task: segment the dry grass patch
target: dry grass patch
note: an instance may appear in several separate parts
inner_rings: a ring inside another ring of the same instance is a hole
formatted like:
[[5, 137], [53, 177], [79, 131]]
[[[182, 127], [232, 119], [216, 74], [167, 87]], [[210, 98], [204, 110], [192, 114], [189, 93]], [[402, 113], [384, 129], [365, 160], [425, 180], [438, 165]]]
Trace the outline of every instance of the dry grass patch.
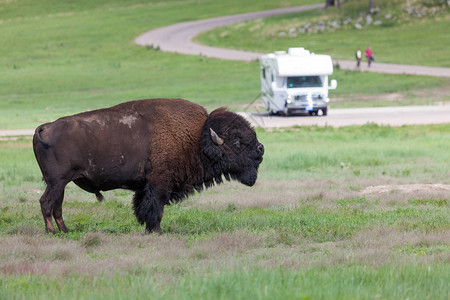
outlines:
[[185, 264], [192, 268], [198, 260], [208, 259], [207, 264], [214, 265], [216, 260], [238, 256], [250, 249], [260, 246], [258, 238], [248, 233], [240, 232], [220, 234], [216, 236], [189, 243], [184, 239], [173, 236], [143, 235], [143, 234], [112, 236], [100, 232], [87, 234], [81, 241], [71, 241], [66, 239], [50, 237], [43, 234], [37, 234], [33, 236], [20, 234], [3, 237], [0, 241], [0, 273], [5, 275], [30, 273], [37, 274], [50, 274], [55, 276], [73, 274], [83, 274], [87, 276], [93, 276], [115, 272], [132, 272], [150, 270], [164, 274], [170, 274], [174, 269]]
[[450, 232], [437, 233], [401, 232], [391, 228], [381, 227], [365, 230], [346, 240], [321, 243], [314, 242], [299, 236], [287, 235], [282, 232], [268, 231], [257, 234], [244, 231], [217, 234], [212, 236], [190, 241], [183, 237], [136, 234], [113, 236], [98, 232], [87, 234], [80, 241], [73, 241], [62, 238], [56, 238], [41, 234], [32, 235], [24, 234], [3, 237], [0, 241], [0, 275], [28, 274], [46, 274], [57, 277], [62, 275], [81, 274], [88, 277], [109, 274], [127, 273], [131, 274], [150, 273], [164, 282], [169, 282], [189, 272], [202, 272], [206, 270], [219, 270], [227, 268], [260, 267], [268, 268], [284, 267], [290, 269], [299, 269], [316, 266], [329, 267], [357, 264], [377, 266], [393, 263], [400, 264], [441, 262], [448, 263], [450, 256]]
[[[248, 253], [242, 258], [246, 265], [275, 268], [281, 266], [290, 269], [302, 269], [315, 266], [328, 267], [357, 264], [372, 266], [379, 266], [391, 264], [409, 264], [413, 263], [428, 264], [434, 262], [448, 263], [450, 256], [450, 232], [435, 234], [429, 234], [413, 232], [400, 232], [390, 228], [381, 227], [366, 230], [359, 233], [351, 239], [334, 242], [317, 243], [306, 241], [291, 246], [281, 245], [271, 248], [258, 248]], [[413, 255], [402, 250], [412, 246], [426, 245], [431, 248], [441, 246], [443, 250], [434, 252], [430, 251], [427, 255]]]
[[377, 209], [391, 209], [398, 204], [402, 205], [407, 204], [409, 199], [447, 199], [450, 192], [450, 184], [432, 184], [408, 183], [408, 179], [385, 176], [376, 178], [341, 178], [321, 180], [274, 180], [260, 179], [252, 189], [235, 182], [226, 183], [194, 196], [184, 201], [182, 205], [195, 208], [220, 210], [232, 207], [240, 208], [285, 206], [294, 208], [305, 204], [312, 205], [322, 208], [336, 208], [340, 199], [350, 199], [365, 198], [371, 202], [377, 202]]
[[196, 195], [183, 202], [183, 206], [196, 207], [204, 209], [224, 209], [231, 204], [238, 208], [259, 207], [285, 206], [294, 207], [301, 205], [304, 201], [327, 200], [334, 200], [349, 197], [354, 197], [360, 195], [357, 191], [337, 188], [341, 185], [340, 180], [306, 180], [302, 179], [296, 180], [274, 180], [260, 179], [254, 187], [249, 188], [235, 182], [231, 182], [221, 185], [202, 193]]

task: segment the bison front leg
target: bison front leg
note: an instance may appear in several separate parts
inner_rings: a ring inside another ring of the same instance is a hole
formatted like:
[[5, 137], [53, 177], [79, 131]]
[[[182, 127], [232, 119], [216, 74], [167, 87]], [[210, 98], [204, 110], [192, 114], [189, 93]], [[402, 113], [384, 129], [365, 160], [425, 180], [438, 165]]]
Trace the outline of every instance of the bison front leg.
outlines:
[[151, 219], [146, 222], [146, 232], [147, 234], [154, 233], [162, 234], [162, 231], [160, 225], [163, 215], [164, 205], [161, 205], [158, 209], [155, 218], [154, 218]]
[[151, 233], [156, 232], [162, 235], [160, 224], [163, 216], [164, 204], [164, 198], [161, 197], [162, 193], [158, 193], [151, 187], [148, 185], [142, 190], [136, 191], [134, 196], [133, 201], [134, 212], [138, 220], [141, 224], [146, 223], [146, 233]]

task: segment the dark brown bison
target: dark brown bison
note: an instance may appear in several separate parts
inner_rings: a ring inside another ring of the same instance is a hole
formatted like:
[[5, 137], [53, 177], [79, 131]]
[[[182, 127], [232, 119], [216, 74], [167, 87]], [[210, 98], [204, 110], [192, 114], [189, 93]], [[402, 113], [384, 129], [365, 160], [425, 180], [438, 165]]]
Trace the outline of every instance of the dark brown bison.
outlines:
[[257, 139], [255, 132], [244, 118], [223, 108], [217, 109], [210, 114], [201, 106], [183, 99], [148, 99], [123, 103], [112, 107], [61, 118], [53, 122], [41, 125], [36, 129], [33, 139], [33, 149], [47, 187], [40, 200], [41, 208], [47, 232], [55, 233], [52, 221], [53, 216], [59, 229], [64, 232], [68, 232], [62, 217], [62, 208], [65, 186], [72, 181], [82, 189], [95, 194], [98, 200], [104, 199], [100, 192], [120, 188], [135, 191], [133, 202], [134, 213], [141, 224], [146, 223], [146, 232], [161, 232], [160, 223], [163, 216], [164, 205], [181, 200], [192, 193], [222, 182], [222, 176], [228, 180], [233, 179], [251, 187], [257, 179], [257, 171], [263, 157], [264, 147]]

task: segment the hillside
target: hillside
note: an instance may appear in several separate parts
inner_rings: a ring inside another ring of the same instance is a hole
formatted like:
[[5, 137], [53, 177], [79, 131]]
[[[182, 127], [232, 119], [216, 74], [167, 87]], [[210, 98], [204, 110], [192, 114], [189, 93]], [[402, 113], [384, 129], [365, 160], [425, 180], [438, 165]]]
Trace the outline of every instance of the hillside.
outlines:
[[376, 8], [369, 14], [366, 1], [353, 0], [344, 2], [339, 9], [335, 7], [256, 20], [244, 22], [217, 29], [199, 36], [197, 40], [203, 43], [216, 46], [258, 51], [270, 52], [279, 49], [285, 49], [294, 45], [300, 45], [319, 53], [329, 53], [336, 59], [353, 59], [354, 50], [359, 47], [363, 49], [369, 46], [374, 50], [377, 60], [381, 62], [450, 67], [450, 60], [447, 55], [450, 50], [450, 10], [443, 0], [423, 0], [405, 1], [397, 0], [391, 1], [383, 0], [375, 1]]

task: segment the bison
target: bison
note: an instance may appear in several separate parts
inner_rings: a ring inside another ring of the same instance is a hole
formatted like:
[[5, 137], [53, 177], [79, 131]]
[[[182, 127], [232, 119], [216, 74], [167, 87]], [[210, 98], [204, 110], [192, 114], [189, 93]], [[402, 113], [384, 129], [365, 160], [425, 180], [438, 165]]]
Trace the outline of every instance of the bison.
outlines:
[[111, 107], [63, 117], [53, 122], [40, 125], [35, 131], [33, 139], [33, 149], [47, 187], [39, 200], [47, 232], [56, 233], [52, 221], [52, 215], [60, 231], [68, 232], [62, 217], [62, 208], [65, 186], [71, 181], [87, 192], [94, 193], [100, 202], [103, 198], [101, 192], [120, 188], [134, 191], [133, 209], [138, 221], [146, 224], [146, 232], [161, 232], [160, 224], [165, 205], [182, 200], [192, 193], [222, 182], [223, 178], [236, 180], [248, 186], [253, 186], [257, 178], [258, 168], [263, 159], [264, 147], [257, 139], [255, 131], [243, 117], [224, 108], [219, 108], [208, 114], [204, 107], [183, 99], [147, 99], [127, 102]]

